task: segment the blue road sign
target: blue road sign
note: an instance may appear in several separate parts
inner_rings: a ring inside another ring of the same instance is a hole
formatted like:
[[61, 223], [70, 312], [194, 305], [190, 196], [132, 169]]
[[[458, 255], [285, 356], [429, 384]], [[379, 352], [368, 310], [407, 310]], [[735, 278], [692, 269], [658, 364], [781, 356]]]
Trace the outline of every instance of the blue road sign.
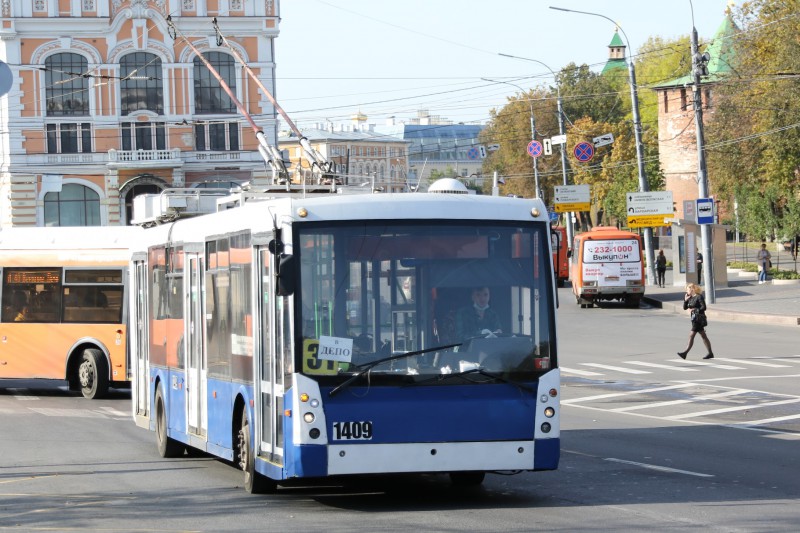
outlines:
[[549, 211], [549, 219], [551, 223], [553, 223], [557, 222], [559, 217], [559, 213], [558, 213], [553, 210]]
[[543, 146], [540, 142], [536, 140], [532, 140], [527, 146], [527, 151], [530, 156], [536, 158], [542, 155], [543, 151]]
[[479, 158], [480, 156], [480, 152], [478, 148], [477, 147], [473, 147], [468, 150], [467, 155], [468, 158], [474, 160]]
[[591, 160], [594, 155], [594, 147], [591, 143], [585, 142], [580, 142], [575, 146], [574, 151], [574, 155], [577, 160], [581, 162], [587, 162]]
[[696, 200], [697, 222], [699, 224], [713, 224], [714, 220], [713, 207], [713, 198], [699, 198]]

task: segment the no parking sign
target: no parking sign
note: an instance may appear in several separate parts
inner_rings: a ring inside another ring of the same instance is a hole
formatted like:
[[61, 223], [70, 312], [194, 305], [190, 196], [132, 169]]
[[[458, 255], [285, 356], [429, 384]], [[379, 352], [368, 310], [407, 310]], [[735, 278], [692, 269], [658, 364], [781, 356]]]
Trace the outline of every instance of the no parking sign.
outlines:
[[573, 152], [576, 159], [581, 162], [588, 162], [593, 158], [594, 154], [594, 147], [591, 143], [585, 142], [579, 142], [575, 147]]

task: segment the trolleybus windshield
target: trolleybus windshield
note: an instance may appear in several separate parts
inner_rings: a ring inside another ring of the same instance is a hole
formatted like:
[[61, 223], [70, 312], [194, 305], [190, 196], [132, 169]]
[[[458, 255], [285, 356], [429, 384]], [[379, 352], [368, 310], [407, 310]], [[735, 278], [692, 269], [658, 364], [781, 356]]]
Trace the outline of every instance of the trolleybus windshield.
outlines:
[[[302, 336], [302, 372], [337, 384], [368, 368], [371, 384], [411, 381], [427, 382], [433, 376], [467, 373], [474, 382], [486, 382], [490, 375], [503, 375], [518, 380], [532, 379], [555, 366], [554, 328], [551, 301], [547, 227], [540, 223], [493, 223], [481, 222], [402, 224], [381, 221], [365, 224], [305, 225], [297, 230], [295, 253], [300, 257], [301, 303], [299, 312]], [[464, 380], [441, 379], [442, 385], [463, 384]]]

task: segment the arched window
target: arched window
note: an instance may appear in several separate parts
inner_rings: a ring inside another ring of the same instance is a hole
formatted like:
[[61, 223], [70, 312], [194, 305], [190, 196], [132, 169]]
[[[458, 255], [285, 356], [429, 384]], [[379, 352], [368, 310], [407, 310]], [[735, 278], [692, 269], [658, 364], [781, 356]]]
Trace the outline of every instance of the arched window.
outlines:
[[153, 54], [145, 52], [136, 52], [123, 56], [120, 61], [122, 114], [127, 115], [137, 111], [144, 110], [150, 111], [160, 115], [164, 114], [163, 105], [163, 92], [162, 63], [160, 58]]
[[74, 53], [58, 53], [45, 58], [46, 116], [84, 116], [89, 115], [89, 101], [88, 78], [82, 76], [88, 72], [88, 61], [83, 57]]
[[78, 184], [64, 184], [60, 192], [47, 192], [44, 197], [44, 220], [45, 226], [101, 226], [100, 209], [100, 199], [98, 194], [88, 187]]
[[[205, 114], [236, 113], [236, 106], [217, 80], [199, 57], [194, 57], [194, 86], [195, 114]], [[235, 63], [230, 55], [219, 52], [207, 52], [203, 55], [217, 71], [234, 93], [236, 88]]]

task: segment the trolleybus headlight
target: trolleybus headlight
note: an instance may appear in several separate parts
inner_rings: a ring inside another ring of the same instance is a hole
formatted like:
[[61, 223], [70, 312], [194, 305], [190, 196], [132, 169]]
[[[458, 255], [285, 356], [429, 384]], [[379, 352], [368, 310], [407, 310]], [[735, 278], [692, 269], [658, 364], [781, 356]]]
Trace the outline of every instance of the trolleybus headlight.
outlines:
[[317, 399], [312, 399], [310, 402], [310, 406], [313, 408], [315, 408], [319, 407], [319, 400]]
[[555, 410], [551, 407], [547, 407], [544, 411], [544, 415], [549, 418], [552, 418], [555, 414]]
[[302, 207], [301, 207], [297, 209], [297, 215], [302, 218], [306, 218], [308, 216], [308, 212], [306, 208]]
[[304, 413], [303, 418], [305, 422], [310, 424], [310, 423], [314, 422], [315, 418], [315, 416], [313, 413], [307, 412], [308, 413]]
[[299, 397], [300, 401], [303, 402], [308, 402], [309, 400], [309, 395], [306, 393], [301, 393]]
[[320, 434], [320, 430], [317, 428], [312, 428], [309, 432], [309, 434], [310, 438], [315, 439], [319, 438]]
[[551, 424], [547, 422], [546, 422], [541, 425], [541, 431], [544, 433], [549, 433], [551, 429]]
[[534, 217], [539, 217], [541, 213], [540, 212], [538, 208], [532, 208], [531, 211], [531, 215]]

